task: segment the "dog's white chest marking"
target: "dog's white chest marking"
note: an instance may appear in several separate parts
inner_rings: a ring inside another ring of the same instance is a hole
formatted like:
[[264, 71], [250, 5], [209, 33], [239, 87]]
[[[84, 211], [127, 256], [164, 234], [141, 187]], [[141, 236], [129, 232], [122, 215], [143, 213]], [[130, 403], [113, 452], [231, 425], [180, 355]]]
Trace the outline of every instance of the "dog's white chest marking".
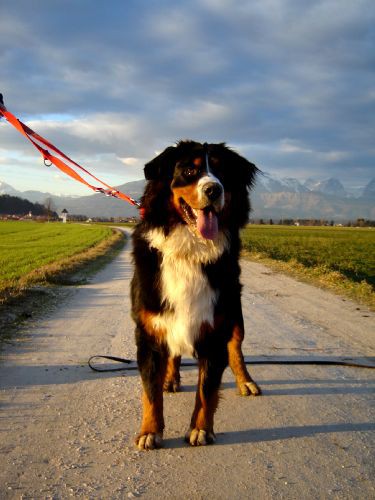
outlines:
[[167, 306], [167, 310], [154, 318], [154, 328], [161, 328], [166, 330], [168, 347], [172, 356], [193, 354], [195, 342], [199, 335], [201, 326], [204, 322], [213, 325], [214, 317], [214, 309], [217, 299], [217, 292], [210, 285], [206, 276], [202, 271], [202, 264], [214, 263], [222, 254], [228, 246], [228, 238], [221, 232], [215, 241], [205, 240], [193, 234], [187, 226], [180, 225], [175, 228], [166, 238], [163, 231], [158, 229], [151, 230], [147, 235], [150, 246], [160, 251], [163, 256], [161, 266], [161, 295]]

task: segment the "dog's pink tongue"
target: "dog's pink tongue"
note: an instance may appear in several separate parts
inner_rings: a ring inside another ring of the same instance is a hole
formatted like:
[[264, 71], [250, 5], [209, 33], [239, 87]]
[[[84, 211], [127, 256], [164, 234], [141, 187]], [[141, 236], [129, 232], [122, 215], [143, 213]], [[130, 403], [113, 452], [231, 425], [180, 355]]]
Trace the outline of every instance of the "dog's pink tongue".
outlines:
[[203, 238], [212, 240], [215, 239], [218, 233], [218, 220], [216, 214], [212, 210], [208, 211], [202, 210], [197, 210], [198, 214], [197, 215], [197, 228], [199, 232]]

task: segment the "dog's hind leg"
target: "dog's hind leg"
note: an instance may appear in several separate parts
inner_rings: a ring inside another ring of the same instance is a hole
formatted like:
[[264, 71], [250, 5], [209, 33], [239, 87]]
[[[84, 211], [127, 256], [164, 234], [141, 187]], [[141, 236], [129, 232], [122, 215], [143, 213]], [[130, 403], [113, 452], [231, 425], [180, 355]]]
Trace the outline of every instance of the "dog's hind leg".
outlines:
[[166, 374], [164, 382], [163, 389], [166, 392], [179, 392], [181, 387], [180, 380], [180, 372], [181, 356], [177, 356], [173, 357], [169, 356], [167, 365]]
[[235, 376], [237, 386], [241, 395], [246, 396], [252, 395], [256, 396], [261, 394], [261, 389], [251, 377], [246, 367], [241, 347], [244, 336], [244, 330], [242, 326], [236, 325], [233, 329], [232, 336], [227, 345], [228, 349], [229, 364], [232, 371]]

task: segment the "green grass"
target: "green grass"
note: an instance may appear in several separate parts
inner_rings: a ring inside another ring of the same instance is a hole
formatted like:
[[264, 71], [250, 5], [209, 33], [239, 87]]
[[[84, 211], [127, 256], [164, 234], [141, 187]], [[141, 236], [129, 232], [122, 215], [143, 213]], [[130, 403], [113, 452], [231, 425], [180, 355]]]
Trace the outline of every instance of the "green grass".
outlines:
[[323, 285], [349, 292], [352, 298], [370, 303], [374, 302], [375, 286], [375, 230], [370, 228], [297, 227], [292, 226], [263, 226], [255, 225], [246, 227], [242, 232], [243, 248], [253, 258], [266, 258], [283, 264], [284, 269], [316, 279]]
[[[111, 239], [113, 232], [110, 228], [103, 226], [77, 224], [45, 223], [0, 221], [0, 299], [10, 291], [19, 289], [34, 281], [43, 281], [46, 275], [60, 274], [64, 267], [69, 268], [72, 261], [78, 262], [77, 257], [96, 249], [105, 240]], [[91, 258], [95, 258], [95, 253], [91, 252]]]

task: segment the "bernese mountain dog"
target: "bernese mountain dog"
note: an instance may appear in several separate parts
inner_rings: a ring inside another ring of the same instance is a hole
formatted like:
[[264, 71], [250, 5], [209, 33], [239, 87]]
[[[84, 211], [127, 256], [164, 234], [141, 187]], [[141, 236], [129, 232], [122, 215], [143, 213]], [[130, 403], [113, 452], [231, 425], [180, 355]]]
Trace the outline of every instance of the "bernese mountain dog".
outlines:
[[248, 192], [254, 182], [258, 168], [222, 143], [210, 144], [191, 141], [179, 141], [176, 146], [169, 147], [146, 165], [144, 171], [147, 182], [141, 203], [142, 219], [133, 231], [133, 256], [135, 268], [131, 286], [132, 316], [136, 324], [137, 360], [143, 387], [143, 416], [140, 433], [135, 441], [139, 449], [152, 449], [161, 447], [164, 426], [163, 409], [163, 390], [177, 392], [180, 387], [179, 368], [182, 354], [197, 358], [199, 371], [195, 405], [186, 439], [193, 446], [211, 444], [215, 439], [213, 424], [219, 397], [219, 389], [223, 372], [229, 364], [236, 378], [237, 387], [242, 395], [258, 395], [260, 390], [247, 371], [241, 349], [244, 332], [244, 326], [241, 305], [241, 293], [239, 257], [240, 247], [239, 229], [247, 223], [250, 206]]

